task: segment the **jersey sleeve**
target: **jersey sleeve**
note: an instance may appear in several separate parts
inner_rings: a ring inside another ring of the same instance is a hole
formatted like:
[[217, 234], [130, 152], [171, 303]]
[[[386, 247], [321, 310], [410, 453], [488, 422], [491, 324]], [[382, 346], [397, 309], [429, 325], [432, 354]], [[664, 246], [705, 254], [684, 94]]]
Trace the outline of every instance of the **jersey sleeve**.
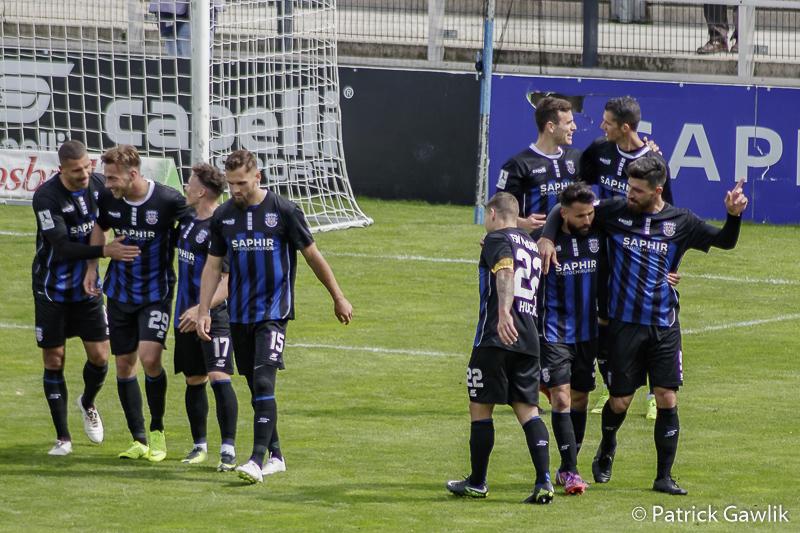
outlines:
[[720, 233], [720, 229], [703, 221], [692, 212], [686, 211], [687, 222], [691, 229], [686, 243], [687, 248], [696, 249], [707, 253]]
[[596, 148], [597, 146], [596, 141], [584, 150], [580, 157], [579, 164], [579, 179], [585, 183], [591, 185], [596, 185], [599, 180], [599, 173], [597, 169], [597, 157]]
[[288, 224], [287, 228], [289, 240], [298, 250], [302, 250], [314, 243], [314, 239], [312, 235], [303, 211], [294, 203], [287, 207], [288, 213]]
[[176, 222], [176, 226], [179, 221], [188, 215], [191, 215], [192, 209], [187, 204], [184, 195], [174, 189], [169, 188], [173, 194], [171, 201], [174, 212], [174, 221]]
[[103, 188], [99, 193], [97, 200], [98, 210], [98, 214], [96, 222], [104, 231], [110, 227], [111, 223], [109, 219], [108, 210], [109, 203], [113, 197], [111, 192], [107, 189]]
[[492, 271], [494, 273], [503, 268], [513, 268], [513, 250], [509, 241], [502, 233], [496, 232], [487, 234], [484, 240], [484, 245], [482, 253], [485, 262]]
[[212, 216], [209, 226], [210, 237], [209, 244], [209, 254], [218, 257], [226, 256], [228, 251], [228, 244], [224, 236], [222, 229], [222, 216], [221, 209], [218, 208]]
[[524, 194], [524, 173], [517, 160], [512, 158], [503, 165], [500, 172], [496, 186], [496, 192], [506, 192], [512, 194], [517, 200], [519, 204], [520, 216], [524, 216], [522, 198]]
[[623, 198], [612, 198], [610, 199], [603, 199], [595, 202], [595, 215], [593, 225], [593, 227], [600, 229], [605, 229], [605, 223], [610, 220], [620, 212], [627, 204], [627, 200]]
[[48, 241], [52, 243], [68, 237], [66, 224], [65, 224], [59, 203], [52, 198], [46, 195], [34, 195], [32, 206], [37, 218], [37, 227], [42, 234]]

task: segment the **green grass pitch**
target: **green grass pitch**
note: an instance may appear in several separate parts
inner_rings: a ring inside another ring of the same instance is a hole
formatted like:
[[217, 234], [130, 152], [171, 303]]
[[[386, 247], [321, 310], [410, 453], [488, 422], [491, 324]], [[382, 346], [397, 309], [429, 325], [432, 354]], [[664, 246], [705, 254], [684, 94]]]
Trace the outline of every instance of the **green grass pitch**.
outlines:
[[[172, 375], [172, 351], [165, 351], [164, 362], [170, 376], [166, 424], [169, 455], [164, 463], [124, 462], [115, 457], [130, 441], [118, 401], [113, 368], [97, 401], [106, 426], [106, 441], [99, 447], [87, 442], [74, 401], [80, 392], [84, 356], [77, 340], [68, 342], [66, 372], [70, 395], [70, 424], [75, 445], [73, 455], [60, 458], [45, 455], [55, 438], [42, 389], [41, 353], [35, 346], [30, 278], [34, 239], [35, 222], [30, 207], [0, 207], [0, 265], [3, 277], [0, 310], [0, 530], [69, 530], [91, 531], [211, 530], [380, 531], [631, 531], [659, 529], [683, 530], [692, 525], [632, 520], [634, 507], [676, 509], [718, 508], [718, 523], [707, 524], [712, 531], [744, 531], [747, 525], [725, 522], [722, 511], [728, 504], [755, 511], [782, 504], [792, 522], [763, 527], [790, 531], [799, 527], [798, 455], [800, 280], [797, 227], [744, 226], [737, 250], [687, 253], [681, 282], [685, 385], [680, 394], [681, 438], [674, 474], [690, 494], [680, 499], [650, 492], [655, 468], [652, 423], [644, 419], [644, 395], [639, 392], [620, 434], [613, 481], [607, 485], [592, 485], [583, 497], [557, 495], [553, 505], [542, 507], [519, 504], [532, 487], [533, 473], [522, 433], [508, 407], [496, 410], [496, 443], [489, 470], [490, 497], [483, 501], [456, 500], [444, 491], [444, 482], [468, 472], [468, 424], [465, 370], [477, 317], [477, 259], [482, 228], [471, 224], [471, 208], [363, 200], [362, 207], [376, 220], [373, 227], [317, 235], [318, 242], [355, 309], [355, 321], [347, 328], [336, 323], [328, 295], [301, 260], [297, 283], [297, 318], [288, 329], [287, 367], [278, 380], [279, 429], [289, 471], [267, 479], [263, 485], [245, 486], [234, 475], [215, 472], [219, 437], [210, 390], [209, 463], [190, 467], [179, 463], [192, 444], [184, 410], [182, 378]], [[247, 458], [252, 440], [252, 413], [243, 378], [234, 379], [240, 403], [238, 458]], [[590, 415], [579, 469], [590, 479], [590, 460], [599, 440], [599, 415]], [[551, 434], [551, 467], [556, 468], [559, 456]], [[430, 258], [461, 261], [434, 262]]]

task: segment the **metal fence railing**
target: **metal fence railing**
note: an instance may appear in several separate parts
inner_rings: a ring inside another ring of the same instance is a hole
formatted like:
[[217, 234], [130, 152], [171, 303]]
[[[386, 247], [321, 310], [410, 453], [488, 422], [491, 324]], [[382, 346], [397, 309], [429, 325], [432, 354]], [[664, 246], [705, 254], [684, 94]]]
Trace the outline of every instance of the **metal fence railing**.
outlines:
[[[746, 75], [761, 63], [772, 65], [763, 71], [777, 77], [782, 70], [774, 65], [800, 65], [800, 1], [782, 0], [600, 0], [597, 24], [597, 52], [606, 59], [600, 63], [606, 68], [631, 68], [632, 64], [643, 64], [642, 70], [683, 69], [694, 72], [724, 73]], [[385, 57], [420, 57], [420, 47], [427, 47], [427, 59], [463, 61], [481, 47], [483, 36], [483, 16], [486, 0], [338, 0], [339, 49], [345, 54]], [[496, 0], [494, 40], [495, 60], [498, 66], [535, 64], [577, 66], [583, 53], [584, 16], [582, 0]], [[716, 4], [727, 20], [729, 45], [747, 40], [750, 45], [741, 59], [729, 52], [701, 55], [696, 52], [709, 40], [708, 21], [704, 15], [704, 4]], [[370, 44], [374, 46], [361, 46], [351, 54], [350, 43]], [[737, 7], [739, 27], [738, 35], [734, 35]]]

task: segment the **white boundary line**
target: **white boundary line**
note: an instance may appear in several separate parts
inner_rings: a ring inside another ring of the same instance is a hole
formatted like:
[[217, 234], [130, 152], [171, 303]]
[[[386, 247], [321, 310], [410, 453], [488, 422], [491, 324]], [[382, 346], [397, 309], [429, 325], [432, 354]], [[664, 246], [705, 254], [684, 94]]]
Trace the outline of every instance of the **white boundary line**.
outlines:
[[23, 237], [34, 237], [37, 235], [34, 233], [22, 232], [4, 231], [0, 231], [0, 236]]
[[682, 335], [690, 335], [736, 328], [753, 326], [784, 321], [800, 320], [800, 314], [790, 314], [786, 315], [782, 315], [772, 318], [738, 322], [725, 324], [713, 325], [696, 328], [687, 329], [682, 331]]

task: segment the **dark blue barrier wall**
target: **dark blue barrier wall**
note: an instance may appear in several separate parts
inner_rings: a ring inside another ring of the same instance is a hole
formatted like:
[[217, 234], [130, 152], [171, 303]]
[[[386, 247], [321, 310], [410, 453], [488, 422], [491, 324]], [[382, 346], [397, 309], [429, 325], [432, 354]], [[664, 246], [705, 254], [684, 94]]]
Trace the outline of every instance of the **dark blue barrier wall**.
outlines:
[[531, 92], [556, 92], [566, 96], [583, 97], [583, 110], [575, 116], [578, 127], [574, 140], [574, 147], [584, 148], [603, 133], [599, 128], [605, 102], [615, 96], [632, 95], [641, 103], [643, 123], [638, 130], [656, 140], [671, 168], [676, 205], [690, 208], [704, 218], [720, 218], [724, 216], [723, 197], [740, 175], [748, 177], [745, 192], [751, 198], [745, 217], [759, 222], [800, 223], [800, 90], [753, 87], [630, 81], [507, 76], [496, 76], [493, 81], [490, 132], [490, 193], [493, 193], [500, 168], [505, 160], [535, 140], [534, 111], [526, 96]]

